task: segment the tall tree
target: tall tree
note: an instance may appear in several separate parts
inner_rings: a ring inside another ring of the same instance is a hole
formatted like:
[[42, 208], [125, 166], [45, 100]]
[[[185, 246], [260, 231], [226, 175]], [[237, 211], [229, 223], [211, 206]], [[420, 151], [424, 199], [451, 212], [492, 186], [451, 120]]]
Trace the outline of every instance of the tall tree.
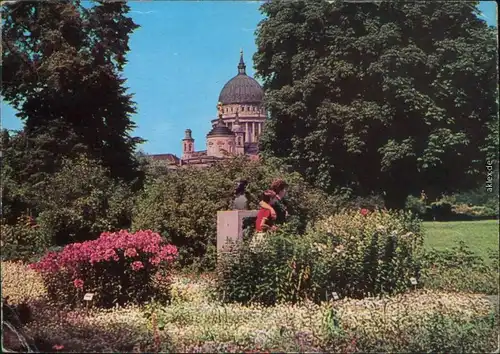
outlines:
[[264, 154], [282, 158], [306, 175], [309, 181], [327, 190], [346, 186], [354, 188], [361, 195], [373, 192], [384, 193], [389, 207], [402, 207], [407, 195], [425, 190], [429, 196], [471, 188], [484, 181], [486, 156], [497, 159], [499, 138], [493, 134], [498, 128], [497, 101], [497, 51], [495, 31], [477, 16], [476, 2], [401, 2], [353, 3], [315, 0], [301, 1], [272, 0], [262, 5], [261, 10], [266, 17], [259, 25], [257, 32], [257, 52], [254, 57], [257, 74], [263, 79], [270, 119], [261, 143]]
[[136, 110], [131, 96], [127, 91], [122, 73], [126, 60], [125, 56], [129, 49], [129, 36], [138, 27], [128, 15], [129, 9], [125, 2], [99, 0], [91, 3], [78, 0], [50, 0], [41, 2], [10, 1], [2, 4], [2, 58], [3, 62], [1, 95], [18, 111], [18, 116], [24, 123], [24, 133], [34, 165], [29, 174], [35, 176], [54, 172], [59, 168], [64, 157], [72, 157], [84, 153], [101, 161], [105, 167], [109, 168], [113, 177], [130, 181], [138, 178], [137, 163], [134, 157], [134, 149], [141, 139], [129, 135], [135, 125], [130, 117]]
[[21, 132], [13, 132], [3, 129], [0, 133], [0, 151], [1, 157], [0, 176], [1, 214], [1, 219], [9, 224], [15, 223], [19, 217], [30, 209], [29, 196], [30, 190], [26, 188], [23, 178], [25, 169], [30, 165], [31, 161], [25, 158], [26, 156], [23, 152], [25, 148], [25, 141]]

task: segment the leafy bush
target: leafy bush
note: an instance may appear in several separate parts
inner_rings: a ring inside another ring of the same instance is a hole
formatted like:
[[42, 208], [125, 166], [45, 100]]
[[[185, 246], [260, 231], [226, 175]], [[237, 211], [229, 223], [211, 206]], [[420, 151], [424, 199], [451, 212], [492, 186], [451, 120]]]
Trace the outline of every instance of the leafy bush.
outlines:
[[[462, 220], [485, 219], [498, 217], [498, 198], [493, 196], [492, 193], [486, 193], [478, 191], [471, 191], [460, 194], [446, 195], [442, 196], [432, 203], [428, 203], [424, 199], [411, 196], [407, 198], [405, 209], [410, 210], [426, 220], [441, 221]], [[474, 204], [476, 203], [485, 203], [483, 204]]]
[[432, 217], [433, 220], [438, 221], [447, 221], [451, 219], [452, 217], [452, 209], [453, 205], [452, 202], [443, 198], [444, 199], [441, 199], [431, 203], [429, 207], [428, 212]]
[[410, 211], [417, 215], [422, 216], [424, 216], [427, 211], [426, 204], [425, 200], [421, 198], [410, 195], [409, 197], [408, 195], [405, 205], [405, 209]]
[[498, 182], [498, 171], [493, 173], [494, 179], [493, 184], [493, 191], [488, 191], [487, 186], [483, 185], [477, 188], [472, 190], [459, 193], [455, 194], [456, 204], [458, 205], [463, 204], [471, 206], [481, 206], [485, 207], [494, 211], [493, 215], [499, 215], [499, 205]]
[[225, 301], [250, 302], [260, 302], [268, 305], [283, 301], [295, 302], [306, 298], [317, 302], [328, 299], [334, 291], [341, 296], [362, 297], [372, 294], [390, 293], [404, 290], [408, 287], [410, 277], [417, 276], [418, 266], [415, 256], [422, 243], [419, 223], [409, 213], [378, 211], [373, 213], [349, 211], [325, 219], [312, 226], [306, 235], [298, 236], [290, 233], [286, 228], [268, 236], [266, 244], [254, 250], [245, 243], [235, 245], [235, 251], [222, 255], [218, 267], [218, 277], [217, 292]]
[[[475, 193], [480, 192], [466, 192], [468, 193], [449, 195], [443, 195], [435, 201], [430, 203], [425, 199], [421, 197], [409, 196], [406, 201], [405, 209], [411, 211], [425, 220], [430, 221], [435, 221], [468, 220], [493, 218], [498, 216], [498, 206], [490, 203], [492, 199], [491, 195], [478, 197]], [[484, 205], [470, 203], [470, 201], [478, 201], [488, 203]]]
[[421, 222], [409, 212], [383, 210], [372, 212], [362, 211], [350, 211], [328, 217], [316, 223], [312, 229], [317, 236], [317, 242], [325, 242], [337, 266], [336, 292], [344, 296], [359, 297], [374, 294], [398, 292], [407, 288], [410, 278], [418, 275], [419, 266], [416, 257], [423, 244], [423, 237], [421, 229]]
[[[171, 243], [179, 247], [181, 264], [188, 264], [206, 255], [207, 250], [215, 247], [216, 239], [216, 217], [217, 211], [229, 209], [237, 180], [247, 178], [251, 184], [246, 188], [254, 198], [249, 204], [251, 209], [258, 208], [258, 197], [263, 190], [268, 189], [272, 181], [277, 178], [284, 178], [290, 185], [288, 196], [288, 203], [291, 222], [299, 231], [304, 230], [308, 222], [323, 214], [325, 210], [334, 211], [340, 203], [320, 191], [311, 187], [296, 173], [289, 173], [280, 165], [272, 161], [265, 162], [251, 161], [244, 157], [226, 160], [206, 169], [192, 168], [188, 167], [174, 171], [149, 182], [134, 208], [132, 229], [150, 229], [161, 234]], [[215, 265], [211, 256], [210, 260], [200, 262], [209, 268]]]
[[0, 226], [1, 240], [0, 248], [2, 260], [23, 260], [25, 261], [31, 259], [32, 257], [45, 251], [50, 243], [50, 238], [39, 228], [34, 219], [29, 216], [23, 216], [18, 218], [17, 223], [13, 225], [4, 224], [3, 221]]
[[155, 160], [142, 151], [139, 151], [136, 155], [137, 160], [139, 164], [139, 170], [144, 174], [145, 178], [150, 180], [159, 178], [167, 174], [171, 171], [166, 161], [162, 160]]
[[498, 216], [497, 211], [487, 206], [472, 206], [465, 204], [460, 204], [452, 206], [452, 212], [457, 215], [467, 216], [471, 218], [492, 217]]
[[98, 240], [69, 244], [61, 252], [50, 252], [37, 263], [32, 264], [32, 268], [41, 274], [49, 296], [53, 300], [59, 303], [74, 304], [80, 300], [84, 293], [90, 292], [95, 293], [96, 297], [95, 303], [99, 306], [108, 307], [118, 304], [123, 305], [130, 302], [140, 303], [149, 300], [155, 296], [154, 280], [159, 278], [168, 283], [168, 272], [170, 264], [177, 258], [177, 247], [170, 245], [164, 244], [161, 236], [150, 231], [140, 231], [133, 234], [123, 230], [117, 233], [102, 233]]
[[108, 175], [108, 171], [96, 161], [82, 157], [75, 160], [65, 160], [62, 169], [40, 185], [37, 194], [37, 205], [41, 211], [37, 218], [41, 230], [52, 238], [53, 244], [62, 245], [77, 241], [83, 241], [96, 238], [103, 231], [116, 231], [129, 227], [134, 199], [129, 187], [122, 183], [113, 181]]
[[491, 263], [486, 263], [481, 257], [472, 252], [464, 242], [460, 241], [457, 246], [450, 250], [431, 250], [423, 253], [420, 259], [422, 270], [422, 282], [425, 287], [450, 291], [479, 293], [490, 294], [498, 294], [499, 279], [498, 264], [498, 252], [491, 254]]
[[[313, 252], [308, 242], [295, 236], [289, 236], [280, 231], [274, 235], [270, 236], [268, 242], [257, 250], [253, 250], [247, 242], [235, 246], [233, 252], [221, 255], [217, 271], [218, 278], [217, 285], [217, 291], [222, 301], [246, 303], [258, 302], [267, 305], [272, 305], [278, 302], [288, 301], [295, 302], [311, 293], [310, 285], [306, 282], [310, 280], [311, 266], [315, 263], [312, 258]], [[319, 265], [318, 258], [315, 266]], [[308, 274], [304, 273], [308, 268]]]
[[371, 211], [378, 209], [382, 209], [385, 207], [385, 203], [384, 198], [380, 195], [372, 195], [365, 197], [360, 197], [360, 196], [352, 198], [347, 204], [346, 206], [351, 209], [357, 209], [355, 210], [363, 209], [367, 209]]

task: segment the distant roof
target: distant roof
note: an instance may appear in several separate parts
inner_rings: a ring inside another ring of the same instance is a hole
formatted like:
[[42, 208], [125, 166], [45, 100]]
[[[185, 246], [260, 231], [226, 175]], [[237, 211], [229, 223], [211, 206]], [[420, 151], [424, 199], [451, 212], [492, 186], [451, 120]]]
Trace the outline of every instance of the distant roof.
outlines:
[[192, 157], [200, 157], [205, 156], [207, 155], [207, 151], [205, 150], [201, 151], [196, 151], [192, 153], [191, 154]]
[[180, 160], [176, 155], [172, 154], [153, 154], [147, 156], [154, 160], [166, 161], [168, 162], [177, 164]]

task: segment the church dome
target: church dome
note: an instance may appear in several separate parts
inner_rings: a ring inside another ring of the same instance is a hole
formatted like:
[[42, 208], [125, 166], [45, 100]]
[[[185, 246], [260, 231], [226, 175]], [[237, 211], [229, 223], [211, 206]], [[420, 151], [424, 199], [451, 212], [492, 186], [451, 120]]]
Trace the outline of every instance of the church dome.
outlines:
[[264, 94], [263, 90], [259, 83], [254, 79], [246, 74], [246, 66], [243, 59], [243, 52], [241, 52], [239, 65], [238, 66], [238, 74], [225, 84], [219, 96], [219, 102], [225, 105], [232, 104], [261, 104]]

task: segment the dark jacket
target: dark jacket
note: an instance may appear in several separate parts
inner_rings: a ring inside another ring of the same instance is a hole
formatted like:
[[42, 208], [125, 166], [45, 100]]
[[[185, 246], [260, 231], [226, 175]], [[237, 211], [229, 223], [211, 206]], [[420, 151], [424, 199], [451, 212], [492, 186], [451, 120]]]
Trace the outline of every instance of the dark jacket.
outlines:
[[286, 204], [286, 200], [275, 199], [277, 200], [271, 205], [276, 213], [276, 217], [275, 224], [280, 225], [278, 224], [282, 224], [286, 222], [286, 215], [287, 209]]

